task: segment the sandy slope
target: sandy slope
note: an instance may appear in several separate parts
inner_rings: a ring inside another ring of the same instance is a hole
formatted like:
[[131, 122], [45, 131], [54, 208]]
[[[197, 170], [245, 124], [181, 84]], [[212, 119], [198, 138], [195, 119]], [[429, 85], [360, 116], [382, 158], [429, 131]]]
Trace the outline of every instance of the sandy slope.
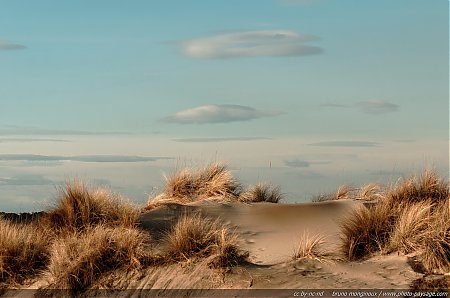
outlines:
[[188, 206], [175, 204], [160, 207], [141, 216], [140, 221], [143, 228], [150, 230], [152, 234], [159, 233], [172, 225], [181, 214], [192, 212], [199, 212], [214, 219], [218, 218], [233, 227], [243, 240], [242, 247], [250, 252], [250, 261], [256, 264], [276, 264], [291, 259], [295, 248], [301, 236], [305, 231], [311, 234], [323, 234], [326, 238], [324, 247], [331, 252], [336, 252], [339, 241], [339, 232], [338, 223], [354, 208], [359, 207], [363, 204], [359, 201], [343, 200], [319, 203], [299, 204], [279, 204], [263, 203], [253, 204], [231, 203], [202, 203]]

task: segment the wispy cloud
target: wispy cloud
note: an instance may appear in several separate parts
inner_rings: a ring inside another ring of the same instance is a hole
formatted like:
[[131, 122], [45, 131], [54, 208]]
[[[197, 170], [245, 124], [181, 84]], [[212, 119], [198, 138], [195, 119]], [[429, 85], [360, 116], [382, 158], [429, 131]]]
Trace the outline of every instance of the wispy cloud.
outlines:
[[8, 143], [17, 142], [21, 143], [32, 142], [69, 142], [68, 140], [58, 139], [36, 138], [0, 138], [0, 143]]
[[321, 107], [332, 108], [355, 108], [365, 113], [372, 114], [382, 114], [399, 111], [399, 105], [383, 100], [367, 100], [365, 101], [361, 101], [352, 105], [343, 104], [335, 103], [325, 103], [320, 105]]
[[306, 168], [316, 164], [328, 164], [332, 162], [330, 161], [311, 161], [295, 159], [296, 160], [285, 160], [284, 162], [286, 166], [296, 168]]
[[178, 142], [185, 142], [190, 143], [190, 142], [194, 143], [213, 142], [225, 142], [240, 141], [244, 141], [265, 140], [271, 140], [271, 138], [263, 137], [228, 137], [214, 138], [210, 137], [212, 138], [185, 138], [173, 139], [173, 141]]
[[363, 112], [370, 114], [382, 114], [387, 113], [394, 112], [398, 111], [399, 107], [397, 104], [395, 104], [382, 100], [366, 100], [368, 101], [363, 101], [356, 104]]
[[17, 44], [4, 40], [0, 40], [0, 50], [17, 50], [24, 49], [27, 48], [23, 45]]
[[23, 186], [34, 185], [32, 186], [39, 185], [51, 185], [55, 182], [51, 180], [45, 177], [46, 176], [31, 174], [21, 174], [23, 175], [19, 175], [11, 177], [0, 177], [0, 186]]
[[375, 147], [380, 146], [380, 143], [376, 142], [366, 141], [326, 141], [322, 142], [318, 142], [307, 144], [310, 146], [331, 147]]
[[320, 105], [320, 106], [323, 107], [339, 108], [348, 108], [351, 106], [347, 105], [334, 103], [325, 103]]
[[247, 31], [224, 33], [211, 36], [191, 39], [180, 42], [180, 46], [182, 54], [190, 58], [207, 59], [218, 59], [242, 57], [247, 57], [270, 56], [274, 57], [279, 56], [300, 56], [318, 54], [323, 52], [322, 48], [315, 46], [306, 45], [305, 42], [315, 41], [319, 39], [317, 36], [301, 34], [293, 31], [285, 30], [266, 30], [264, 31]]
[[94, 155], [72, 156], [43, 155], [25, 154], [0, 154], [0, 161], [29, 161], [33, 162], [40, 161], [44, 162], [51, 161], [70, 161], [87, 162], [106, 163], [125, 162], [129, 163], [136, 162], [148, 162], [167, 159], [174, 159], [170, 157], [151, 157], [133, 156], [111, 155]]
[[52, 129], [48, 129], [35, 127], [17, 126], [10, 125], [0, 128], [0, 136], [28, 135], [33, 136], [41, 135], [46, 136], [51, 136], [74, 135], [125, 135], [130, 133], [122, 132], [104, 132], [86, 131], [72, 130]]
[[266, 112], [257, 110], [251, 107], [239, 105], [232, 105], [228, 104], [220, 105], [213, 104], [211, 105], [206, 105], [184, 110], [162, 119], [162, 121], [170, 123], [189, 124], [221, 123], [225, 123], [239, 121], [247, 121], [258, 118], [276, 116], [282, 114], [279, 112]]

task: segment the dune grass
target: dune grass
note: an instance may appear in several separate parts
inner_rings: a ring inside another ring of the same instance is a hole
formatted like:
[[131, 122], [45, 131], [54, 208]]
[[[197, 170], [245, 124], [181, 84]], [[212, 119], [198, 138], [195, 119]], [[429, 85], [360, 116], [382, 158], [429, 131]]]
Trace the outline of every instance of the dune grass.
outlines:
[[301, 235], [298, 243], [294, 251], [293, 258], [294, 260], [301, 259], [313, 259], [320, 260], [325, 259], [330, 257], [329, 253], [324, 251], [323, 248], [325, 237], [319, 234], [315, 234], [311, 235], [308, 231], [304, 231]]
[[450, 199], [445, 200], [445, 201], [438, 203], [433, 214], [429, 229], [428, 229], [427, 237], [423, 239], [424, 249], [420, 257], [422, 260], [423, 265], [428, 272], [435, 273], [450, 273]]
[[51, 232], [45, 232], [32, 225], [20, 225], [0, 218], [0, 288], [10, 287], [23, 282], [27, 279], [35, 275], [43, 270], [49, 261], [49, 250], [48, 248], [51, 237]]
[[166, 251], [168, 259], [174, 261], [187, 261], [196, 257], [213, 257], [210, 263], [211, 267], [228, 267], [236, 264], [248, 257], [246, 253], [241, 251], [238, 246], [238, 239], [236, 235], [218, 221], [214, 221], [204, 218], [197, 214], [192, 215], [183, 215], [178, 221], [171, 231], [166, 234]]
[[339, 186], [336, 192], [327, 194], [321, 194], [316, 196], [312, 198], [311, 202], [322, 202], [335, 200], [350, 199], [369, 201], [375, 200], [379, 199], [382, 195], [382, 189], [380, 185], [376, 183], [369, 183], [357, 188], [353, 188], [348, 185], [343, 185]]
[[120, 268], [124, 268], [130, 270], [139, 268], [149, 260], [148, 249], [149, 238], [147, 234], [132, 228], [120, 227], [113, 228], [102, 225], [98, 225], [87, 229], [82, 232], [75, 232], [60, 238], [53, 243], [51, 250], [50, 265], [49, 263], [48, 270], [53, 282], [52, 286], [56, 288], [69, 289], [75, 292], [79, 292], [85, 290], [103, 274], [110, 271]]
[[235, 180], [230, 170], [222, 163], [212, 163], [205, 167], [198, 169], [185, 169], [175, 172], [173, 175], [166, 177], [166, 185], [163, 192], [158, 196], [149, 200], [148, 205], [146, 209], [151, 209], [161, 204], [173, 202], [184, 204], [208, 199], [213, 200], [236, 200], [241, 190], [241, 186], [239, 182]]
[[342, 249], [343, 255], [349, 260], [355, 260], [363, 258], [377, 251], [383, 251], [391, 233], [393, 228], [393, 224], [395, 220], [395, 216], [389, 206], [382, 204], [378, 204], [371, 209], [367, 209], [364, 207], [359, 208], [352, 212], [350, 216], [342, 223], [341, 227], [343, 236]]
[[390, 187], [379, 199], [377, 204], [370, 208], [360, 208], [354, 211], [341, 225], [342, 237], [342, 252], [348, 260], [356, 260], [364, 258], [375, 252], [386, 253], [396, 251], [405, 253], [420, 252], [420, 258], [425, 268], [430, 272], [448, 272], [450, 261], [450, 228], [449, 183], [438, 176], [434, 171], [427, 169], [419, 176], [414, 176], [399, 181]]
[[263, 202], [277, 203], [283, 198], [279, 188], [266, 183], [260, 183], [243, 191], [242, 185], [233, 176], [230, 170], [222, 163], [216, 162], [208, 165], [202, 168], [192, 169], [183, 169], [176, 172], [170, 176], [166, 177], [166, 184], [162, 193], [149, 199], [147, 206], [143, 209], [150, 210], [164, 204], [173, 203], [186, 204], [199, 201], [240, 202], [252, 203]]
[[406, 203], [419, 202], [427, 200], [430, 200], [434, 203], [438, 203], [445, 200], [449, 197], [449, 182], [439, 177], [439, 175], [433, 169], [426, 169], [419, 175], [413, 175], [408, 178], [399, 180], [398, 182], [392, 185], [388, 190], [386, 196], [390, 198], [397, 203]]
[[106, 189], [99, 188], [97, 189], [91, 189], [84, 183], [76, 180], [71, 183], [68, 182], [64, 187], [59, 190], [59, 196], [55, 207], [48, 211], [41, 221], [42, 225], [47, 226], [54, 230], [62, 230], [71, 232], [80, 231], [94, 225], [104, 224], [112, 226], [119, 226], [131, 227], [135, 225], [139, 212], [134, 207], [119, 196]]
[[367, 201], [370, 201], [378, 199], [382, 196], [381, 193], [381, 185], [380, 185], [376, 183], [368, 183], [359, 188], [358, 192], [356, 196], [356, 199]]
[[267, 183], [258, 183], [239, 194], [239, 201], [243, 202], [252, 203], [259, 202], [278, 203], [281, 201], [283, 196], [279, 187], [273, 186]]
[[428, 200], [421, 202], [407, 204], [400, 213], [397, 222], [394, 226], [390, 236], [389, 245], [391, 250], [399, 251], [406, 254], [423, 249], [423, 243], [428, 237], [430, 230], [431, 214], [432, 202]]

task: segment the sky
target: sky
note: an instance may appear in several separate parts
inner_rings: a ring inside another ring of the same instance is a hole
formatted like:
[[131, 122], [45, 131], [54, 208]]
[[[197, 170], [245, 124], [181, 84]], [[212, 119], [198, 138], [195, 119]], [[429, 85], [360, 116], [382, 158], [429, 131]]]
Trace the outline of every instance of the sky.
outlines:
[[14, 212], [40, 210], [54, 201], [60, 185], [69, 179], [82, 178], [94, 185], [107, 185], [140, 205], [163, 188], [165, 176], [182, 167], [202, 166], [212, 161], [223, 160], [243, 183], [271, 182], [280, 186], [287, 202], [303, 202], [318, 194], [331, 191], [341, 184], [359, 185], [369, 181], [385, 183], [419, 171], [426, 166], [432, 166], [448, 177], [449, 141], [449, 9], [447, 0], [245, 0], [202, 0], [62, 1], [52, 0], [30, 1], [1, 0], [0, 8], [0, 209]]

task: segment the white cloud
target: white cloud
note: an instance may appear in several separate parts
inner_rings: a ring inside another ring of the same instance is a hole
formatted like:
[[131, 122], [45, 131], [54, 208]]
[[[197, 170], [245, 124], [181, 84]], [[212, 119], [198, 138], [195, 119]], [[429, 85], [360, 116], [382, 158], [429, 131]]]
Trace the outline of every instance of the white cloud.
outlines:
[[225, 123], [239, 121], [246, 121], [259, 118], [274, 116], [281, 114], [280, 112], [263, 112], [247, 106], [226, 104], [222, 105], [210, 104], [212, 105], [206, 105], [180, 111], [163, 119], [164, 122], [172, 123], [187, 124], [221, 123]]
[[398, 111], [399, 107], [398, 105], [382, 100], [366, 100], [368, 101], [364, 101], [357, 103], [357, 107], [359, 107], [363, 112], [371, 114], [381, 114]]
[[1, 40], [0, 41], [0, 50], [12, 50], [25, 49], [26, 47], [22, 45], [18, 44], [15, 44], [7, 41]]
[[240, 57], [275, 56], [298, 56], [318, 54], [323, 52], [322, 48], [314, 46], [305, 45], [304, 43], [310, 41], [318, 40], [319, 38], [315, 36], [302, 34], [287, 30], [267, 30], [263, 31], [248, 31], [218, 34], [213, 36], [196, 38], [181, 42], [181, 51], [184, 55], [192, 58], [205, 59], [216, 59]]

